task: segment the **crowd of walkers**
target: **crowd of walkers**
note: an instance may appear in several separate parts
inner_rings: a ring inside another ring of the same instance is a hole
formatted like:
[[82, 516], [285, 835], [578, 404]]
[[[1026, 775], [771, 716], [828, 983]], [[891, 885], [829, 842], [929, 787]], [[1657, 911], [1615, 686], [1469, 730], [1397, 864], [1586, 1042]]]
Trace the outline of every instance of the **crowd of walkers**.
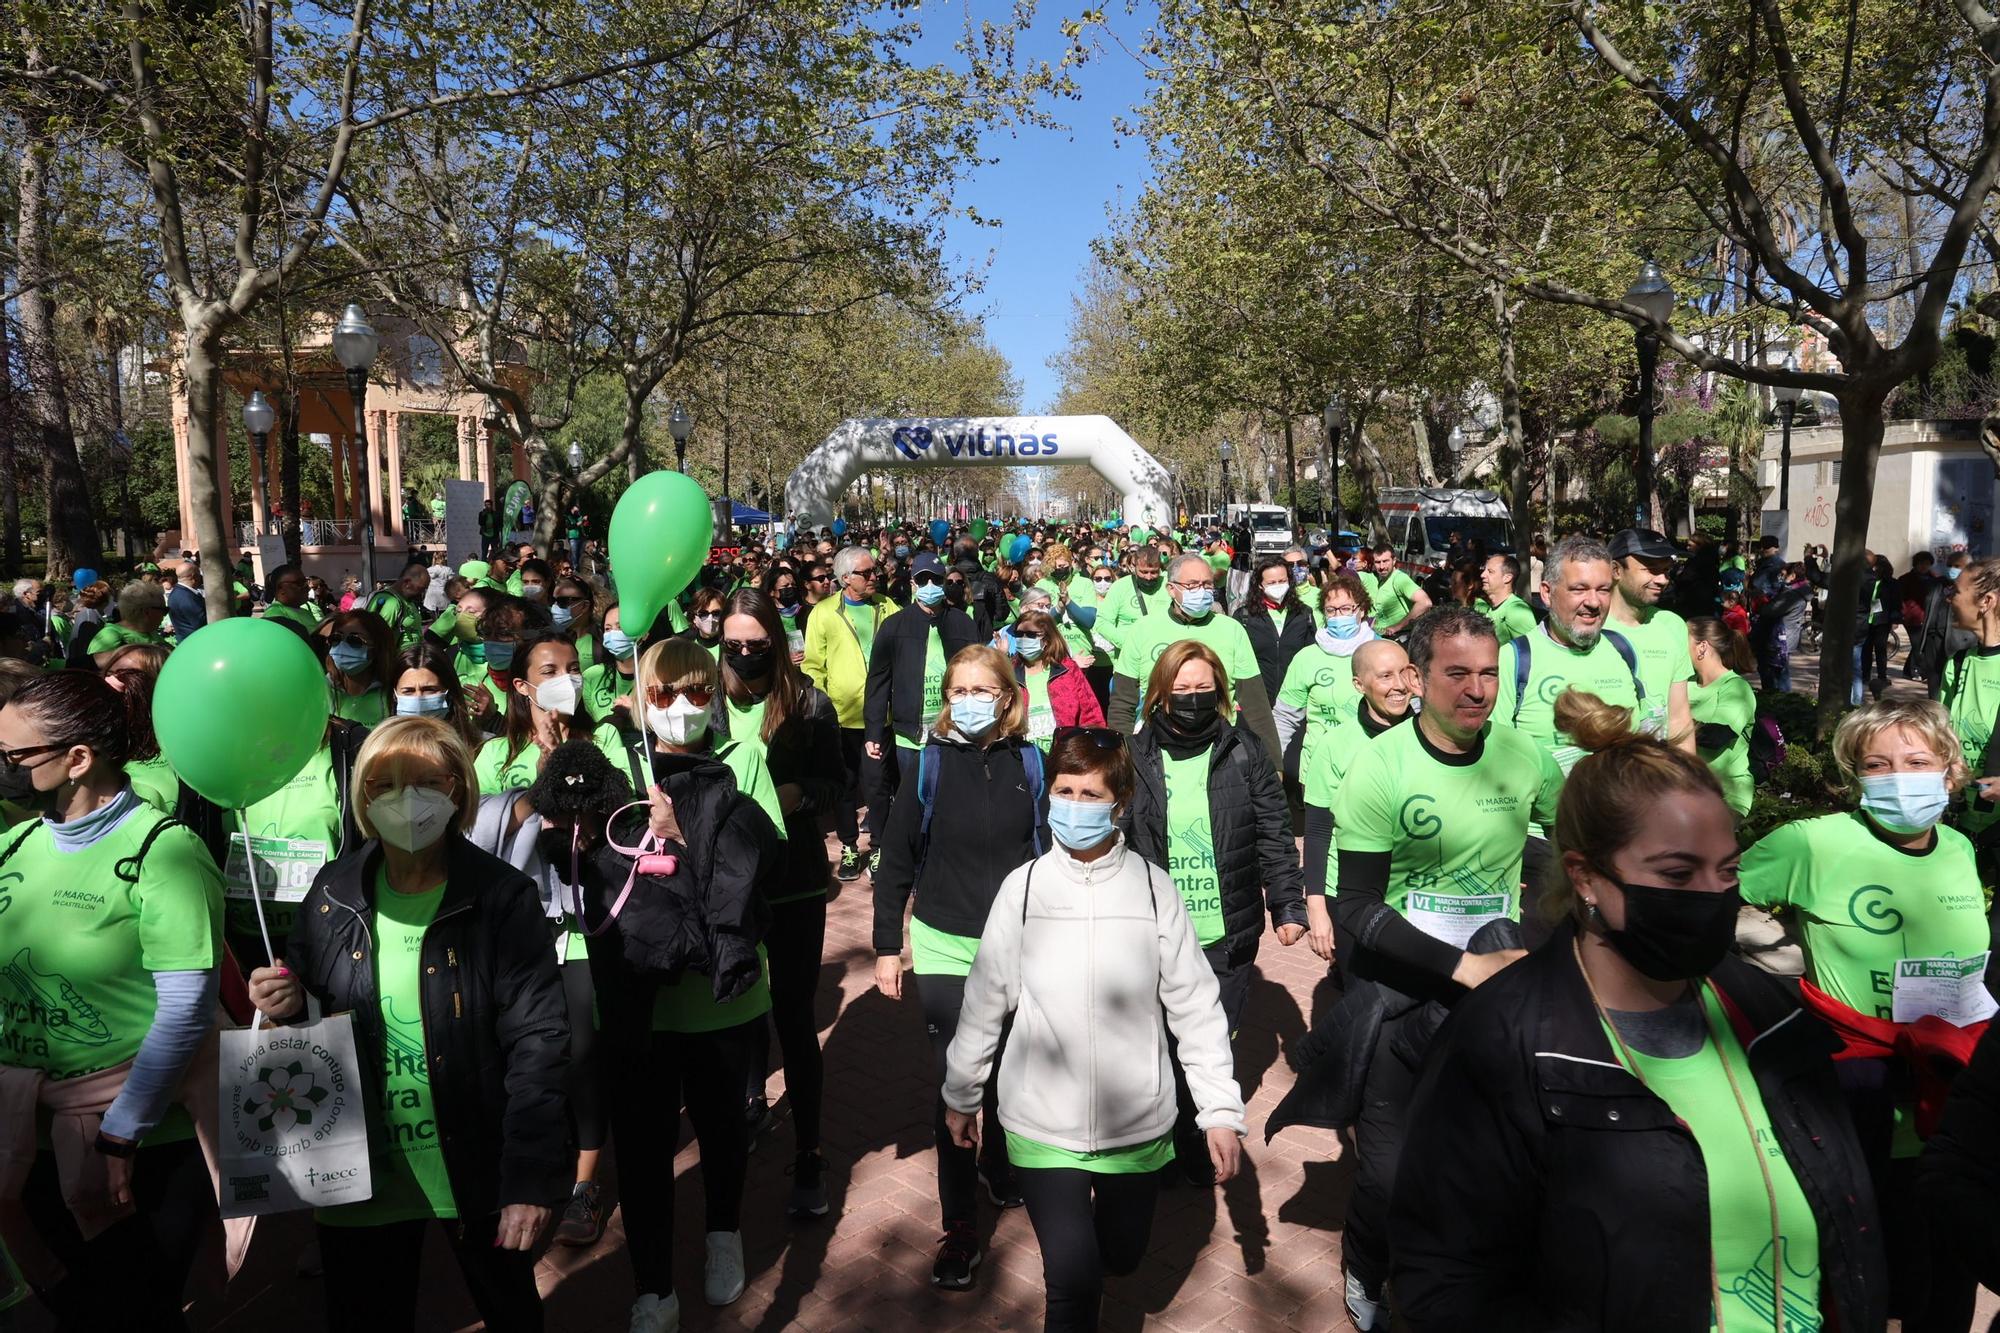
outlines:
[[[746, 1291], [745, 1230], [831, 1225], [820, 985], [830, 891], [867, 881], [880, 994], [914, 1002], [930, 1045], [939, 1237], [929, 1280], [948, 1292], [979, 1285], [982, 1206], [1025, 1209], [1041, 1248], [1048, 1329], [1096, 1328], [1105, 1285], [1147, 1254], [1159, 1189], [1223, 1187], [1243, 1168], [1249, 1123], [1234, 1052], [1261, 954], [1305, 945], [1330, 971], [1266, 1139], [1299, 1124], [1336, 1130], [1352, 1169], [1340, 1255], [1345, 1308], [1356, 1329], [1782, 1333], [1967, 1330], [1978, 1284], [2000, 1282], [2000, 1048], [1987, 1040], [2000, 677], [2000, 559], [1920, 556], [1904, 576], [1872, 557], [1856, 619], [1855, 702], [1830, 739], [1846, 806], [1740, 835], [1763, 793], [1762, 705], [1827, 615], [1825, 563], [1636, 529], [1499, 552], [1455, 540], [1444, 567], [1408, 569], [1389, 545], [1253, 554], [1223, 533], [933, 521], [727, 548], [649, 625], [624, 621], [614, 580], [529, 546], [413, 560], [382, 588], [333, 590], [298, 567], [227, 572], [241, 607], [295, 633], [324, 667], [330, 718], [319, 750], [281, 792], [232, 812], [181, 785], [153, 735], [153, 681], [206, 619], [198, 563], [16, 585], [0, 621], [0, 1265], [63, 1329], [182, 1328], [189, 1280], [218, 1212], [208, 1159], [217, 1027], [351, 1013], [367, 1086], [371, 1198], [316, 1211], [310, 1254], [330, 1329], [410, 1329], [432, 1230], [488, 1328], [543, 1328], [534, 1263], [545, 1245], [592, 1246], [619, 1215], [636, 1333], [677, 1329], [694, 1274], [675, 1272], [675, 1160], [683, 1109], [699, 1156], [703, 1303], [726, 1307]], [[790, 1124], [787, 1218], [743, 1215], [749, 1152], [778, 1122], [774, 1085]], [[278, 839], [309, 864], [296, 892], [260, 899], [244, 869], [248, 839]], [[1885, 697], [1896, 625], [1930, 697]]]

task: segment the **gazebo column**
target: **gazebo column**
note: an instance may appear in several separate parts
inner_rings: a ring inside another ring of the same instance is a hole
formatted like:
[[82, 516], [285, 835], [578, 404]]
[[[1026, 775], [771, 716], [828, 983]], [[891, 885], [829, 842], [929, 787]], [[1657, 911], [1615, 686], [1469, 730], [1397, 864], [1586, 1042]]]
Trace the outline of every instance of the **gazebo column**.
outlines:
[[402, 413], [392, 410], [384, 410], [380, 415], [378, 430], [386, 445], [388, 474], [389, 478], [385, 504], [390, 516], [391, 530], [407, 544], [410, 538], [403, 510], [404, 484], [402, 461]]
[[180, 530], [183, 546], [194, 529], [194, 510], [190, 490], [190, 435], [186, 399], [184, 393], [176, 393], [172, 421], [174, 441]]
[[483, 417], [476, 419], [474, 427], [474, 445], [477, 469], [477, 479], [486, 490], [487, 497], [497, 501], [499, 497], [495, 492], [492, 473], [492, 448], [490, 423]]
[[379, 543], [382, 536], [393, 532], [385, 515], [390, 508], [383, 483], [382, 450], [379, 430], [368, 430], [368, 423], [363, 421], [363, 454], [368, 482], [368, 504]]
[[345, 520], [348, 516], [345, 450], [345, 436], [337, 429], [329, 435], [329, 443], [332, 478], [332, 519], [337, 522]]
[[475, 427], [473, 419], [462, 414], [456, 418], [457, 430], [457, 468], [456, 475], [458, 480], [472, 480], [474, 476], [471, 459]]

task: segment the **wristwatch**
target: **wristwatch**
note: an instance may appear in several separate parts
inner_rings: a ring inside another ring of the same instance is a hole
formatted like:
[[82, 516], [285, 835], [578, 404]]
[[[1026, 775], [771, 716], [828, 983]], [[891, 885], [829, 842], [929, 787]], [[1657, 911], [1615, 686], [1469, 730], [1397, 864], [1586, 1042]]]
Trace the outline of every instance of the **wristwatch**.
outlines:
[[95, 1141], [95, 1148], [101, 1155], [124, 1159], [132, 1158], [137, 1153], [138, 1143], [109, 1138], [100, 1131]]

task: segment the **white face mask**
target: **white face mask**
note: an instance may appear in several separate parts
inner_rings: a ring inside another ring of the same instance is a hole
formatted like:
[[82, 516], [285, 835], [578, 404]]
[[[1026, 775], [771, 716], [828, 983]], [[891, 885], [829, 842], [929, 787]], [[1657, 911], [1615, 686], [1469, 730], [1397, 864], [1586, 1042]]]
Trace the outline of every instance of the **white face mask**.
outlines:
[[1263, 593], [1267, 600], [1274, 604], [1283, 602], [1290, 590], [1291, 584], [1287, 581], [1282, 583], [1269, 583], [1262, 585]]
[[374, 799], [368, 805], [368, 817], [382, 843], [406, 852], [417, 852], [432, 846], [447, 832], [457, 815], [457, 806], [450, 796], [430, 788], [407, 786], [393, 789]]
[[534, 702], [545, 711], [566, 716], [574, 714], [579, 701], [582, 681], [579, 674], [566, 674], [544, 680], [535, 687]]
[[648, 705], [646, 712], [648, 724], [656, 736], [669, 745], [684, 746], [695, 742], [707, 732], [709, 724], [708, 709], [693, 704], [683, 697], [677, 697], [665, 708]]

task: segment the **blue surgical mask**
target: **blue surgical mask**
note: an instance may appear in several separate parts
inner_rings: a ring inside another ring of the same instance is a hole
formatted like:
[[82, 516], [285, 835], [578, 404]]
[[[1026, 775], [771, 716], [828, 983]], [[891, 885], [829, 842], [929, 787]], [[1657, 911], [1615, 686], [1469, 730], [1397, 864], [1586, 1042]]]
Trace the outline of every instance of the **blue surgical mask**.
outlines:
[[924, 607], [936, 606], [944, 600], [947, 589], [941, 584], [927, 584], [918, 586], [913, 589], [913, 598]]
[[553, 627], [559, 630], [568, 629], [574, 620], [574, 612], [569, 608], [559, 605], [555, 605], [550, 608]]
[[1000, 705], [998, 700], [988, 700], [975, 697], [951, 701], [952, 722], [959, 731], [970, 737], [977, 737], [990, 730], [997, 720]]
[[1081, 801], [1052, 796], [1049, 800], [1048, 823], [1051, 834], [1066, 848], [1079, 852], [1096, 848], [1114, 833], [1114, 802]]
[[899, 558], [904, 558], [908, 556], [910, 552], [910, 547], [906, 545], [897, 545], [894, 549], [894, 554]]
[[396, 696], [396, 714], [400, 716], [442, 716], [449, 712], [449, 699], [441, 693], [432, 695]]
[[1350, 615], [1331, 615], [1326, 618], [1325, 628], [1334, 638], [1347, 639], [1354, 637], [1359, 631], [1360, 623], [1358, 616]]
[[1198, 619], [1209, 614], [1214, 608], [1215, 594], [1213, 588], [1193, 588], [1181, 590], [1181, 609], [1184, 615], [1192, 619]]
[[341, 642], [333, 645], [329, 651], [329, 656], [335, 665], [344, 673], [351, 674], [367, 666], [371, 656], [367, 649]]
[[1035, 661], [1042, 653], [1042, 639], [1038, 636], [1026, 636], [1016, 635], [1014, 641], [1016, 653], [1025, 661]]
[[622, 661], [631, 658], [637, 648], [635, 642], [619, 628], [607, 628], [602, 632], [601, 641], [604, 651], [614, 659]]
[[1963, 567], [1955, 566], [1951, 566], [1946, 568], [1946, 576], [1949, 581], [1956, 581], [1960, 576]]
[[1860, 808], [1887, 832], [1902, 835], [1914, 835], [1931, 828], [1943, 815], [1949, 800], [1944, 774], [1938, 770], [1862, 776]]
[[486, 665], [493, 670], [504, 672], [511, 668], [517, 644], [511, 641], [483, 641]]

